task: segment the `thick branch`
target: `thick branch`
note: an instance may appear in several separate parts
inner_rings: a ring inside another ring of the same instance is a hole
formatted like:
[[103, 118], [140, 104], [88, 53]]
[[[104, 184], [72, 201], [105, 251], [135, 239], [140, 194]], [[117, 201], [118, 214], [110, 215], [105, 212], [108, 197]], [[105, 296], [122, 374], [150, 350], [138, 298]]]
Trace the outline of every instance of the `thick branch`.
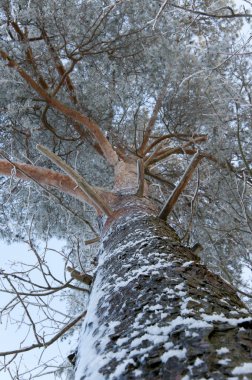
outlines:
[[[20, 163], [14, 162], [10, 162], [6, 160], [0, 160], [0, 175], [7, 176], [13, 176], [25, 180], [34, 181], [41, 185], [46, 186], [50, 186], [55, 188], [60, 191], [70, 195], [78, 199], [83, 202], [86, 202], [97, 209], [97, 207], [94, 202], [91, 201], [89, 197], [88, 197], [77, 187], [75, 182], [69, 176], [53, 171], [53, 170], [27, 164]], [[99, 189], [94, 189], [101, 196], [106, 199], [105, 194]]]
[[163, 207], [159, 215], [160, 219], [166, 220], [166, 219], [170, 213], [177, 201], [180, 195], [185, 188], [192, 176], [196, 168], [199, 163], [203, 158], [203, 157], [198, 151], [194, 156], [186, 171], [185, 172], [180, 181], [172, 193], [168, 200]]
[[104, 155], [107, 160], [111, 165], [115, 165], [118, 161], [118, 157], [116, 153], [107, 139], [101, 130], [95, 122], [91, 119], [85, 115], [74, 109], [62, 103], [58, 99], [54, 98], [32, 79], [29, 74], [22, 69], [17, 63], [17, 62], [10, 58], [4, 51], [0, 50], [0, 54], [2, 58], [8, 62], [9, 67], [15, 68], [15, 69], [26, 82], [29, 86], [33, 88], [37, 93], [42, 98], [50, 105], [54, 108], [62, 113], [66, 116], [77, 122], [86, 126], [89, 131], [93, 134], [96, 140], [99, 144]]
[[81, 175], [67, 164], [58, 156], [41, 145], [37, 145], [37, 149], [44, 155], [57, 165], [60, 168], [66, 172], [72, 179], [77, 185], [84, 194], [89, 198], [92, 203], [96, 205], [96, 208], [98, 208], [104, 213], [109, 216], [112, 216], [112, 211], [108, 205], [103, 200], [95, 190], [92, 186], [89, 185]]

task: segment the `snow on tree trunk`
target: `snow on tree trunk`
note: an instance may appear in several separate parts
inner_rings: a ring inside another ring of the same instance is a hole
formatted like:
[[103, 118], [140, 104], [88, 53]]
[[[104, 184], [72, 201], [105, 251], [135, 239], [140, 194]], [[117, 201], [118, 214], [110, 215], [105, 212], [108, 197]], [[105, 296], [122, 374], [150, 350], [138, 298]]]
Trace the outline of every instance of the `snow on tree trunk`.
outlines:
[[153, 215], [141, 213], [136, 210], [118, 218], [104, 235], [103, 242], [99, 257], [99, 265], [93, 286], [87, 313], [83, 326], [77, 357], [76, 380], [123, 379], [210, 379], [252, 379], [252, 318], [230, 285], [199, 263], [198, 259], [189, 248], [181, 246], [180, 241], [174, 230]]

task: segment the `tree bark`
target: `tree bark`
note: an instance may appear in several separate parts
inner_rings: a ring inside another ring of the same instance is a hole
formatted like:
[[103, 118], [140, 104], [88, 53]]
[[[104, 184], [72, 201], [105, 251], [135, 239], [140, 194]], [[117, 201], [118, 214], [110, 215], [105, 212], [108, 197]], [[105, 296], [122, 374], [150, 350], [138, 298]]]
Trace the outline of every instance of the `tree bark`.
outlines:
[[99, 266], [94, 280], [86, 317], [83, 326], [77, 355], [76, 380], [133, 379], [163, 379], [167, 380], [214, 379], [249, 379], [252, 374], [252, 317], [231, 286], [218, 276], [212, 273], [203, 265], [199, 263], [198, 259], [189, 248], [181, 246], [179, 237], [171, 227], [148, 211], [142, 211], [132, 208], [115, 220], [104, 233], [103, 240], [99, 255]]

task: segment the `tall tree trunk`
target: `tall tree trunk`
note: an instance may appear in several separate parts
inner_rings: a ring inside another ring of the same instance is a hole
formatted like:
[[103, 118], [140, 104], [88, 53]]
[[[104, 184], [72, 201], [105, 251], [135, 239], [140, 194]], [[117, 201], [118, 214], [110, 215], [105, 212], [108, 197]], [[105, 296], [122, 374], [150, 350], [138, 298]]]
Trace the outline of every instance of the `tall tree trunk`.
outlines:
[[77, 359], [76, 379], [80, 380], [117, 379], [184, 379], [252, 379], [252, 318], [230, 285], [199, 263], [198, 259], [189, 248], [181, 246], [180, 241], [174, 230], [150, 213], [131, 210], [117, 218], [104, 234], [103, 241], [99, 257], [99, 266], [93, 286], [87, 313], [82, 330]]

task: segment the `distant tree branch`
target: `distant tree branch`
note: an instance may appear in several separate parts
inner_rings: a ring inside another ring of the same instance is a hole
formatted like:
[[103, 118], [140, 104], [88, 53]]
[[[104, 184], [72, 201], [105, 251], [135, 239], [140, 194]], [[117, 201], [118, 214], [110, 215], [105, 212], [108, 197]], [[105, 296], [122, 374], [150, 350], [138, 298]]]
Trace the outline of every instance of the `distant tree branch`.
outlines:
[[192, 176], [195, 170], [199, 163], [203, 158], [202, 153], [201, 155], [198, 151], [194, 156], [191, 162], [187, 168], [184, 174], [176, 187], [173, 191], [167, 202], [165, 204], [160, 212], [159, 217], [161, 219], [166, 220], [166, 219], [170, 213], [177, 201], [180, 195], [185, 188]]
[[57, 165], [60, 168], [66, 172], [70, 177], [77, 185], [80, 189], [91, 201], [99, 209], [108, 216], [112, 216], [112, 211], [108, 205], [99, 195], [92, 186], [89, 185], [86, 181], [78, 172], [73, 169], [67, 164], [58, 156], [43, 146], [38, 144], [37, 149], [44, 155]]

